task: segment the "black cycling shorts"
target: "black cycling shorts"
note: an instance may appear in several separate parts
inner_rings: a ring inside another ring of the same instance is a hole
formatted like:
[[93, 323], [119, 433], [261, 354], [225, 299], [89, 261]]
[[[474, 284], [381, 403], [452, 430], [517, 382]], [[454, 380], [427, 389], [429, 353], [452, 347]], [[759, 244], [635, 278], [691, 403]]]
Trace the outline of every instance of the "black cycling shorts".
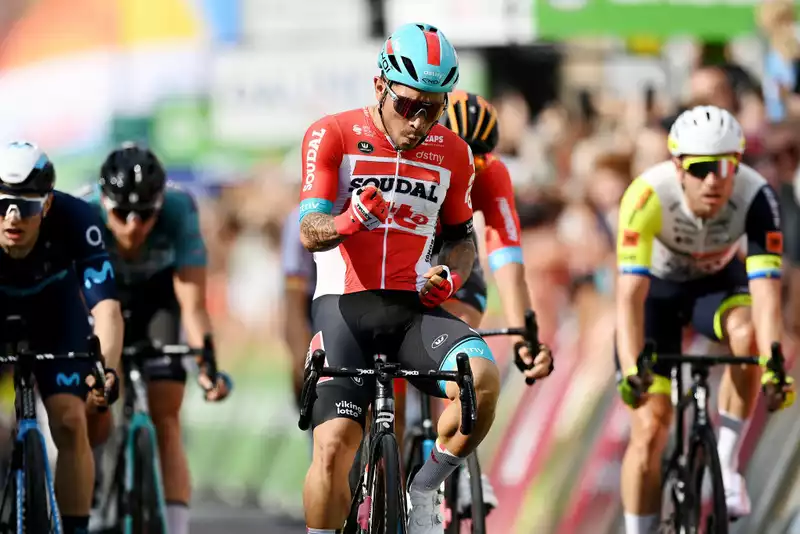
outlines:
[[[454, 357], [446, 358], [455, 347], [473, 357], [483, 357], [493, 361], [490, 350], [483, 340], [464, 322], [440, 308], [429, 309], [422, 305], [416, 292], [404, 291], [377, 290], [341, 295], [325, 295], [314, 300], [312, 308], [314, 335], [309, 348], [309, 357], [318, 347], [326, 351], [326, 366], [373, 368], [375, 354], [385, 354], [388, 361], [396, 361], [405, 367], [423, 371], [442, 368], [451, 370]], [[314, 426], [339, 417], [351, 418], [364, 426], [366, 411], [374, 396], [374, 381], [368, 379], [335, 377], [319, 379], [317, 398], [311, 420]], [[444, 397], [440, 384], [433, 381], [411, 380], [412, 384], [426, 394], [438, 397]]]
[[[656, 353], [679, 354], [682, 348], [682, 329], [690, 323], [694, 330], [712, 341], [722, 341], [722, 321], [724, 313], [730, 309], [740, 306], [748, 306], [750, 302], [747, 273], [744, 265], [739, 259], [735, 259], [720, 272], [699, 279], [683, 282], [670, 281], [652, 277], [648, 294], [645, 303], [644, 319], [645, 339], [652, 339], [656, 344]], [[655, 374], [668, 377], [672, 366], [668, 363], [656, 363], [653, 369]], [[619, 379], [623, 378], [615, 349], [615, 361]]]
[[[70, 272], [67, 276], [48, 285], [38, 293], [23, 295], [10, 295], [0, 292], [0, 352], [5, 352], [5, 344], [27, 340], [30, 350], [40, 353], [65, 353], [70, 351], [85, 352], [88, 348], [88, 338], [92, 333], [88, 311], [80, 293], [79, 282], [74, 272]], [[90, 359], [60, 360], [35, 362], [34, 367], [34, 377], [40, 394], [43, 399], [55, 394], [70, 394], [83, 398], [89, 393], [84, 381], [94, 367]], [[22, 316], [24, 323], [11, 329], [5, 327], [5, 318], [10, 315]]]
[[484, 273], [479, 259], [476, 256], [472, 269], [469, 276], [462, 286], [452, 297], [454, 299], [464, 303], [476, 309], [482, 314], [485, 312], [487, 301], [487, 286]]
[[[130, 286], [118, 288], [125, 321], [125, 346], [152, 339], [163, 344], [179, 343], [181, 328], [180, 308], [174, 293], [173, 269], [165, 269], [154, 275], [146, 281]], [[145, 379], [154, 380], [168, 380], [185, 382], [187, 375], [183, 360], [167, 358], [146, 361], [143, 371]]]

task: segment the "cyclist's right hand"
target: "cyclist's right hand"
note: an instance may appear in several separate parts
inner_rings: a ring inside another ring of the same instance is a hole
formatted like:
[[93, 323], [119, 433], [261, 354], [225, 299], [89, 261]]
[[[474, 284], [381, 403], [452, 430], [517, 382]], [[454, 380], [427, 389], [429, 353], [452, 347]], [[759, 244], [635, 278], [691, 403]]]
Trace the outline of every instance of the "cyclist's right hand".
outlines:
[[385, 222], [389, 214], [388, 206], [382, 195], [381, 191], [371, 184], [353, 191], [348, 209], [343, 213], [334, 218], [335, 228], [339, 235], [348, 236], [365, 229], [373, 230]]
[[653, 381], [653, 377], [651, 373], [639, 374], [637, 367], [629, 369], [623, 379], [619, 382], [617, 387], [623, 401], [627, 405], [635, 409], [642, 405], [646, 399], [647, 392]]

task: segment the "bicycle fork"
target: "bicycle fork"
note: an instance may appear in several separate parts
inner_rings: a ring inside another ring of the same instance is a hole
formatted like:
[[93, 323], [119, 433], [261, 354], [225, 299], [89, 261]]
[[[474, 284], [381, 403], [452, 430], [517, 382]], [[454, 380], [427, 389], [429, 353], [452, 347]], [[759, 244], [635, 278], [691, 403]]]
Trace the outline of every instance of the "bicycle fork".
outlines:
[[166, 524], [166, 512], [159, 455], [156, 437], [156, 429], [150, 417], [146, 399], [146, 394], [137, 369], [130, 369], [131, 384], [135, 394], [133, 411], [126, 435], [125, 458], [124, 494], [125, 498], [124, 525], [124, 534], [133, 534], [133, 517], [130, 504], [134, 498], [135, 486], [135, 461], [138, 433], [143, 429], [149, 437], [148, 445], [151, 449], [151, 457], [153, 461], [151, 466], [141, 465], [142, 469], [152, 469], [159, 510], [163, 523]]

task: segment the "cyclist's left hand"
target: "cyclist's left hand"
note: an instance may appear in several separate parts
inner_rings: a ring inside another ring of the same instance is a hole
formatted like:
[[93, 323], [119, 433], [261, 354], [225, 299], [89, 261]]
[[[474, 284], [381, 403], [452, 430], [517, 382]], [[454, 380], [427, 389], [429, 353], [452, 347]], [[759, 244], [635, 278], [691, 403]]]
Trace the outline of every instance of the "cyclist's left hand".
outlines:
[[447, 300], [454, 292], [458, 283], [457, 274], [451, 272], [447, 266], [440, 265], [430, 267], [430, 269], [422, 276], [428, 280], [420, 291], [420, 297], [423, 304], [427, 307], [433, 308], [438, 306]]
[[198, 375], [197, 381], [200, 386], [205, 392], [205, 401], [216, 402], [223, 400], [230, 394], [232, 387], [230, 379], [225, 373], [217, 372], [216, 383], [212, 385], [212, 381], [205, 371], [201, 371]]
[[94, 388], [95, 382], [95, 378], [93, 374], [88, 375], [85, 382], [90, 389], [86, 399], [88, 409], [90, 413], [98, 412], [100, 408], [111, 406], [119, 397], [119, 381], [116, 372], [112, 369], [105, 369], [105, 383], [103, 392]]
[[772, 371], [765, 370], [762, 375], [762, 388], [767, 398], [767, 407], [770, 412], [781, 410], [789, 407], [795, 402], [796, 395], [793, 377], [786, 377], [786, 383], [780, 391], [777, 384], [777, 379]]
[[540, 344], [536, 356], [533, 355], [532, 346], [528, 343], [520, 344], [519, 353], [520, 357], [527, 366], [533, 363], [533, 367], [522, 372], [526, 378], [540, 379], [548, 376], [554, 371], [554, 366], [551, 351], [546, 345]]

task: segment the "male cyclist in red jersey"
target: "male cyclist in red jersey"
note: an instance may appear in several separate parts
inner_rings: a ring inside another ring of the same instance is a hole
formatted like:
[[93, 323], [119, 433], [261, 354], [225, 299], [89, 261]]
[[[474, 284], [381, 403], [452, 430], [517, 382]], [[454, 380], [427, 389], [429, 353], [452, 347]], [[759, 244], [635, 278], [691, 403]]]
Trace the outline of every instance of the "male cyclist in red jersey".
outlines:
[[[489, 265], [498, 287], [507, 324], [517, 326], [524, 324], [524, 312], [532, 307], [526, 282], [520, 238], [521, 231], [515, 204], [513, 188], [508, 168], [499, 158], [492, 154], [498, 142], [497, 113], [493, 106], [481, 96], [461, 91], [455, 91], [449, 95], [449, 105], [440, 122], [465, 140], [473, 152], [476, 174], [472, 192], [473, 211], [482, 211], [485, 221]], [[471, 273], [460, 289], [441, 306], [474, 328], [479, 326], [486, 310], [487, 286], [481, 263], [476, 260]], [[458, 508], [461, 513], [470, 505], [469, 481], [466, 470], [461, 470]], [[497, 507], [497, 499], [487, 477], [483, 476], [483, 500], [488, 510]], [[526, 363], [533, 358], [533, 349], [520, 338], [512, 340], [514, 344], [521, 341], [520, 354]], [[438, 252], [441, 241], [437, 239], [433, 252]], [[532, 368], [523, 374], [532, 376], [535, 372]]]
[[[304, 174], [301, 198], [301, 241], [315, 255], [317, 282], [312, 309], [313, 337], [308, 353], [324, 347], [329, 366], [371, 366], [373, 354], [384, 354], [406, 366], [422, 370], [455, 368], [455, 355], [462, 352], [470, 355], [478, 406], [478, 422], [469, 437], [459, 433], [460, 409], [456, 384], [414, 384], [424, 392], [453, 401], [439, 419], [437, 446], [409, 485], [408, 533], [413, 534], [443, 534], [440, 485], [480, 443], [490, 429], [499, 392], [499, 373], [488, 346], [467, 324], [438, 307], [458, 289], [471, 270], [475, 255], [472, 237], [471, 187], [475, 176], [471, 150], [463, 140], [437, 123], [447, 104], [447, 95], [459, 78], [456, 52], [438, 29], [426, 24], [406, 24], [394, 32], [385, 43], [377, 61], [381, 73], [373, 79], [377, 104], [323, 118], [309, 127], [303, 142]], [[348, 378], [321, 379], [312, 418], [314, 451], [303, 494], [309, 534], [333, 534], [344, 524], [350, 500], [348, 475], [362, 437], [365, 417], [372, 395], [372, 383]], [[441, 221], [443, 244], [436, 266], [430, 265], [437, 219]], [[543, 378], [551, 372], [550, 354], [538, 354], [533, 376]]]

